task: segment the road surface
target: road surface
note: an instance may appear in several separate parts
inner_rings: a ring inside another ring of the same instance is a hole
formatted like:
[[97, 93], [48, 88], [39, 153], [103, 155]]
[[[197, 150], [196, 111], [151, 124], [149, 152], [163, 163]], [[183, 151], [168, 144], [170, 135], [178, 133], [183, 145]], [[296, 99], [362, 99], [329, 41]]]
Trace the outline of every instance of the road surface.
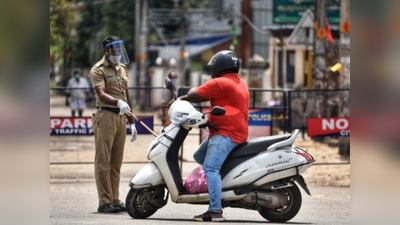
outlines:
[[[194, 215], [200, 214], [206, 211], [207, 206], [201, 205], [177, 204], [170, 202], [163, 208], [157, 211], [154, 215], [147, 219], [141, 220], [132, 219], [127, 213], [109, 214], [100, 214], [96, 212], [97, 208], [97, 195], [95, 183], [93, 182], [78, 183], [74, 182], [58, 182], [50, 184], [50, 220], [51, 224], [141, 224], [149, 225], [168, 224], [178, 224], [183, 225], [200, 223], [191, 220]], [[299, 213], [287, 224], [330, 224], [334, 225], [345, 224], [350, 224], [350, 187], [318, 187], [310, 186], [311, 197], [307, 195], [302, 190], [303, 200], [303, 204]], [[258, 212], [241, 209], [226, 208], [224, 211], [224, 217], [228, 220], [222, 224], [259, 224], [268, 222], [259, 215]], [[121, 200], [125, 201], [125, 198], [129, 188], [127, 181], [121, 182]]]

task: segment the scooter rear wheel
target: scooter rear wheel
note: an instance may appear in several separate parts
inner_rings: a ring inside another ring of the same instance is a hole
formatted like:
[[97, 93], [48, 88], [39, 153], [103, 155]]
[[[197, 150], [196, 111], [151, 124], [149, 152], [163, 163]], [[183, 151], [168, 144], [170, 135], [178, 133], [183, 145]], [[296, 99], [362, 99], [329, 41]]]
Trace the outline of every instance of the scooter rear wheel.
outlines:
[[301, 207], [302, 202], [302, 198], [301, 193], [297, 186], [295, 184], [291, 187], [280, 189], [279, 190], [279, 194], [282, 195], [285, 199], [285, 204], [277, 208], [273, 209], [262, 207], [259, 210], [260, 215], [264, 217], [266, 219], [271, 222], [277, 222], [282, 223], [287, 221], [291, 219], [295, 216], [296, 216], [299, 211]]
[[143, 189], [130, 189], [126, 199], [126, 206], [128, 214], [133, 218], [138, 219], [145, 219], [149, 217], [155, 213], [158, 209], [157, 207], [153, 206], [150, 202], [150, 200], [154, 199], [154, 188], [145, 188]]

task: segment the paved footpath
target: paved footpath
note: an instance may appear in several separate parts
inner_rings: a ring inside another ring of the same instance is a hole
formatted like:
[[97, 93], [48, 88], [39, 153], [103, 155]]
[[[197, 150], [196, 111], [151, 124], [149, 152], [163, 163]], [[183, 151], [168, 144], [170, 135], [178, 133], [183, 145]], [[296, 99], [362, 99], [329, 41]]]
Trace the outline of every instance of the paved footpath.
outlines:
[[[95, 188], [95, 183], [91, 182], [85, 183], [54, 183], [50, 184], [50, 220], [51, 224], [145, 224], [149, 225], [162, 224], [200, 224], [191, 220], [194, 215], [202, 213], [206, 210], [207, 206], [201, 205], [177, 204], [170, 202], [148, 219], [142, 220], [132, 219], [127, 213], [109, 214], [100, 214], [96, 212], [97, 206], [97, 194]], [[330, 224], [334, 225], [345, 224], [350, 224], [350, 188], [346, 187], [318, 187], [310, 186], [312, 197], [308, 196], [302, 190], [303, 198], [303, 204], [299, 214], [287, 223], [292, 224]], [[223, 213], [227, 220], [224, 224], [259, 224], [267, 222], [257, 212], [241, 209], [226, 208]], [[129, 189], [127, 182], [125, 181], [121, 183], [121, 198], [124, 200]]]

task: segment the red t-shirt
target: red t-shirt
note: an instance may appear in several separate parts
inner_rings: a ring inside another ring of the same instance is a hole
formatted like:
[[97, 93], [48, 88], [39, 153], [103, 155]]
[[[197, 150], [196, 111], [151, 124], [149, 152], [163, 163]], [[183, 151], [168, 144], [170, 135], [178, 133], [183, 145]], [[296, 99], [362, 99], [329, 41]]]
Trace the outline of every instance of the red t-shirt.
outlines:
[[247, 141], [248, 135], [248, 111], [250, 99], [247, 85], [240, 78], [237, 73], [230, 73], [220, 77], [212, 79], [203, 85], [197, 88], [197, 92], [203, 97], [210, 100], [211, 107], [218, 106], [222, 107], [226, 110], [226, 114], [223, 116], [217, 116], [209, 115], [209, 122], [219, 127], [219, 131], [209, 128], [210, 132], [210, 136], [217, 134], [221, 135], [225, 137], [230, 136], [233, 142], [241, 144]]

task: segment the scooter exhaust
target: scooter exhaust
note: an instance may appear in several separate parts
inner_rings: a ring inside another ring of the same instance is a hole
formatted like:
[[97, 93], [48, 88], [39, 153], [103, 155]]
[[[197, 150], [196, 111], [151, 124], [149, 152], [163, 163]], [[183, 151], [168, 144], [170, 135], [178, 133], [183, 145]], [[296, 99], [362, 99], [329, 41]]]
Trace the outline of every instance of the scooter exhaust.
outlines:
[[268, 193], [260, 192], [251, 192], [242, 200], [247, 204], [260, 206], [268, 208], [275, 208], [281, 205], [282, 205], [281, 200], [281, 196], [277, 194], [272, 192]]

